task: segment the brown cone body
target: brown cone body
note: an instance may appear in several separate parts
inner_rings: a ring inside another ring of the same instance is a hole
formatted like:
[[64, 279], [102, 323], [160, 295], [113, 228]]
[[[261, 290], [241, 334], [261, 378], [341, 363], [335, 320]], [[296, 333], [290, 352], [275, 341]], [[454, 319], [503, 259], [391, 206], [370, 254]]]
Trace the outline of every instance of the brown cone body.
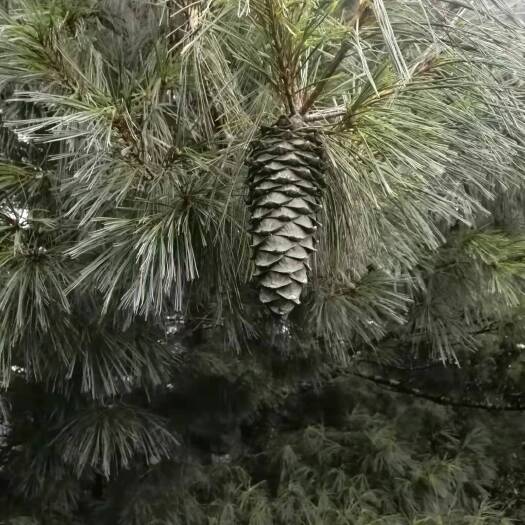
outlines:
[[251, 155], [248, 179], [251, 219], [252, 246], [256, 269], [255, 276], [260, 289], [259, 297], [276, 315], [287, 315], [300, 301], [301, 293], [306, 283], [311, 253], [315, 250], [316, 234], [319, 224], [316, 217], [321, 205], [321, 193], [324, 165], [322, 158], [322, 145], [316, 131], [307, 127], [299, 117], [281, 117], [274, 126], [262, 129], [260, 136], [254, 143]]

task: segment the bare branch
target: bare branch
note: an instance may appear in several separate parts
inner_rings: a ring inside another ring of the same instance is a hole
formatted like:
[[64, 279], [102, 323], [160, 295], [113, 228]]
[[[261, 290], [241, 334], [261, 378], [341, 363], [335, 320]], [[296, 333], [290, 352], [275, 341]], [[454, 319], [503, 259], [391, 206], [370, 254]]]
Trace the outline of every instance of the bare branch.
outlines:
[[416, 388], [411, 388], [403, 386], [398, 381], [392, 380], [379, 376], [372, 376], [355, 371], [351, 371], [350, 374], [402, 394], [409, 395], [420, 398], [425, 399], [434, 403], [446, 406], [452, 406], [460, 408], [469, 408], [486, 410], [491, 411], [525, 411], [525, 405], [517, 404], [504, 405], [489, 403], [479, 403], [467, 401], [463, 402], [456, 401], [444, 395], [435, 395], [424, 392]]

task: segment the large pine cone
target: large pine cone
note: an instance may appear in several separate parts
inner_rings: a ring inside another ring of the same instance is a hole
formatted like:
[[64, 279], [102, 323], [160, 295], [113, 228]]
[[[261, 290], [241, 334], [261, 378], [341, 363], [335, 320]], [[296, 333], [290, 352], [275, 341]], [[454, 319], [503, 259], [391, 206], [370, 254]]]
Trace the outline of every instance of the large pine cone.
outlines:
[[299, 116], [280, 118], [274, 126], [263, 128], [259, 137], [253, 144], [248, 177], [251, 220], [252, 245], [256, 269], [255, 275], [260, 289], [259, 297], [276, 315], [285, 316], [300, 302], [300, 297], [307, 280], [307, 272], [310, 268], [309, 263], [311, 253], [315, 251], [316, 231], [319, 225], [316, 215], [321, 206], [321, 192], [324, 168], [322, 144], [316, 130], [308, 127]]

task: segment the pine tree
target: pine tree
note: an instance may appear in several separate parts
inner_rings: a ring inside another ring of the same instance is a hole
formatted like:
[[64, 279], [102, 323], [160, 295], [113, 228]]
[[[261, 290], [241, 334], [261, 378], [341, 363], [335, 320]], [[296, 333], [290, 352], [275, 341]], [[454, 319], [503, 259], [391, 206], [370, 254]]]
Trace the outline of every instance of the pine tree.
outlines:
[[2, 0], [0, 14], [0, 524], [253, 525], [279, 524], [494, 525], [525, 521], [525, 205], [525, 33], [518, 6], [496, 1], [374, 0], [224, 0], [204, 1]]

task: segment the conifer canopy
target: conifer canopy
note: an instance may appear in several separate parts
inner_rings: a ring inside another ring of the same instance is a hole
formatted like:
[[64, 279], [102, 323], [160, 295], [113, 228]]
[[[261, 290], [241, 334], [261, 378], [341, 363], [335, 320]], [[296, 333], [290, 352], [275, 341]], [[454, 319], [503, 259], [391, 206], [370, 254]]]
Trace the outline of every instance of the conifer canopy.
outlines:
[[525, 22], [521, 0], [0, 0], [0, 525], [511, 525], [525, 522]]

